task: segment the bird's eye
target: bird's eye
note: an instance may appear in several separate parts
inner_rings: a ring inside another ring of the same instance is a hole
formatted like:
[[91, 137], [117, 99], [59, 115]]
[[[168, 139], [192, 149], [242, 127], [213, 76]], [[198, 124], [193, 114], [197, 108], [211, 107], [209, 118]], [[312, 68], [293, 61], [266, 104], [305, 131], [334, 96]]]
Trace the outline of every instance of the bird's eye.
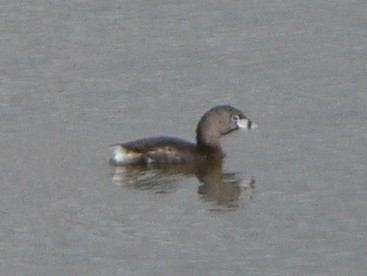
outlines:
[[238, 121], [239, 120], [239, 116], [237, 114], [233, 114], [235, 115], [232, 115], [232, 120], [234, 121]]

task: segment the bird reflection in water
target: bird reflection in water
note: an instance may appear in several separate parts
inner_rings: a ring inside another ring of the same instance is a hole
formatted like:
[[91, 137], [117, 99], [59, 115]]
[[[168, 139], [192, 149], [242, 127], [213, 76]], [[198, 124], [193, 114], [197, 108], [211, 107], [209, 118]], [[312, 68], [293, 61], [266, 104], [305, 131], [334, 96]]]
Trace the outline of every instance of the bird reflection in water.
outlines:
[[203, 199], [214, 202], [222, 206], [237, 207], [241, 194], [252, 200], [255, 185], [255, 181], [253, 177], [247, 180], [241, 177], [239, 173], [227, 172], [223, 172], [223, 159], [217, 159], [208, 161], [208, 160], [177, 165], [173, 164], [159, 164], [137, 165], [131, 165], [117, 166], [113, 167], [113, 179], [116, 184], [121, 185], [127, 185], [138, 189], [147, 190], [154, 190], [158, 193], [169, 193], [175, 191], [180, 179], [195, 176], [199, 180], [200, 184], [198, 189], [198, 193]]

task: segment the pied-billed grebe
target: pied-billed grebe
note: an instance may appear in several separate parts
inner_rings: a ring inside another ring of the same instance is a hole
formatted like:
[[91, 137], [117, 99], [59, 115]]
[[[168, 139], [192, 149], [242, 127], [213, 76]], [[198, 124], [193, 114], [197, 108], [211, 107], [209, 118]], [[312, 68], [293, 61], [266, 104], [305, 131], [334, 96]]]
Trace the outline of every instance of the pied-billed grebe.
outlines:
[[212, 108], [204, 114], [197, 125], [196, 134], [196, 144], [191, 142], [176, 138], [163, 136], [157, 137], [146, 138], [119, 144], [112, 145], [113, 152], [113, 156], [110, 160], [111, 164], [116, 166], [129, 164], [172, 163], [182, 163], [207, 158], [224, 157], [220, 143], [220, 137], [240, 128], [249, 129], [256, 127], [240, 110], [228, 105], [220, 105]]

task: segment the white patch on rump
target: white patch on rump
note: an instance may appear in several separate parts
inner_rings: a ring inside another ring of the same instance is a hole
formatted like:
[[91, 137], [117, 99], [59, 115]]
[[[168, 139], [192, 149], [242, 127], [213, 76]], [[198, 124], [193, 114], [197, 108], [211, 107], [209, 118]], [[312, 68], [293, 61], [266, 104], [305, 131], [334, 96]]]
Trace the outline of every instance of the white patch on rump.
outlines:
[[111, 146], [113, 150], [113, 155], [112, 159], [115, 164], [126, 164], [130, 163], [135, 159], [139, 157], [139, 154], [131, 151], [129, 151], [121, 145], [115, 145]]

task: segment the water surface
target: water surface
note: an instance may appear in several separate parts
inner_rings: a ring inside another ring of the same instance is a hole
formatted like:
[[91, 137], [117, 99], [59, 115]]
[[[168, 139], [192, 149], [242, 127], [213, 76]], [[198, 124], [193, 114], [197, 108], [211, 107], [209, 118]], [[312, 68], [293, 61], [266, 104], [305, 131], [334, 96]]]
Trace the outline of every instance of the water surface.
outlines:
[[[215, 1], [136, 1], [130, 2], [71, 1], [67, 3], [52, 1], [4, 1], [0, 4], [1, 22], [0, 89], [1, 159], [1, 221], [0, 268], [3, 275], [324, 275], [364, 275], [367, 268], [367, 202], [367, 134], [367, 57], [367, 6], [365, 1], [284, 1], [231, 2]], [[204, 112], [213, 105], [229, 103], [243, 110], [260, 127], [249, 133], [234, 133], [224, 139], [223, 146], [227, 155], [221, 171], [226, 181], [236, 185], [231, 194], [235, 196], [224, 203], [211, 195], [197, 176], [181, 172], [138, 174], [141, 179], [118, 179], [108, 164], [110, 144], [153, 135], [169, 135], [193, 140], [196, 123]]]

